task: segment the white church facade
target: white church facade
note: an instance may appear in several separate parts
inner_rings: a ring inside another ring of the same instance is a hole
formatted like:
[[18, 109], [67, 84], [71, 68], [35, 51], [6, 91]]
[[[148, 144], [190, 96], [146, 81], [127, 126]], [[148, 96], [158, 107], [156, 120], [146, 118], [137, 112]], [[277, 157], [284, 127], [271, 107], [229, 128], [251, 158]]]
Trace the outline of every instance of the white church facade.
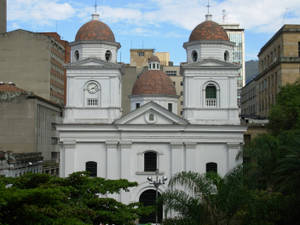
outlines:
[[[138, 186], [134, 188], [129, 192], [123, 192], [116, 198], [125, 203], [142, 201], [143, 194], [153, 192], [154, 188], [146, 179], [150, 176], [154, 176], [157, 168], [159, 175], [169, 177], [180, 171], [192, 171], [203, 173], [213, 170], [223, 176], [242, 162], [235, 158], [241, 149], [245, 127], [240, 126], [238, 114], [237, 97], [237, 80], [239, 67], [232, 63], [232, 56], [233, 46], [223, 28], [213, 21], [207, 16], [206, 21], [198, 25], [191, 34], [189, 41], [183, 44], [187, 54], [187, 62], [182, 64], [181, 68], [184, 79], [184, 112], [183, 117], [176, 115], [178, 97], [172, 82], [160, 69], [159, 59], [155, 56], [150, 58], [148, 69], [137, 80], [134, 86], [130, 97], [131, 105], [131, 113], [122, 116], [121, 101], [122, 75], [122, 64], [117, 63], [117, 54], [120, 44], [116, 42], [113, 34], [109, 27], [98, 20], [97, 15], [93, 15], [93, 19], [80, 28], [73, 43], [71, 43], [71, 63], [67, 65], [67, 102], [65, 110], [64, 122], [56, 127], [59, 132], [61, 145], [60, 160], [60, 176], [65, 177], [74, 172], [88, 170], [92, 175], [109, 179], [118, 179], [122, 178], [138, 182]], [[159, 192], [166, 190], [167, 184], [159, 186]]]

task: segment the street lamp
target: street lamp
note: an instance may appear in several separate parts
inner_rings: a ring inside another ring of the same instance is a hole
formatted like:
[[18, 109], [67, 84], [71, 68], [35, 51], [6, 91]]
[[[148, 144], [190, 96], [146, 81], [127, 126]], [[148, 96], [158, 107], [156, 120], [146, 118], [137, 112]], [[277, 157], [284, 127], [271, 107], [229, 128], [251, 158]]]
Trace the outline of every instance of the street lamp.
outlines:
[[159, 171], [160, 170], [156, 169], [155, 176], [155, 180], [153, 180], [153, 178], [151, 176], [147, 177], [147, 179], [151, 185], [152, 184], [155, 188], [156, 192], [156, 210], [155, 215], [156, 213], [155, 217], [156, 215], [155, 222], [156, 220], [156, 225], [158, 224], [158, 207], [157, 203], [158, 195], [158, 189], [160, 185], [165, 184], [165, 182], [167, 179], [168, 178], [164, 176], [160, 177], [159, 176]]

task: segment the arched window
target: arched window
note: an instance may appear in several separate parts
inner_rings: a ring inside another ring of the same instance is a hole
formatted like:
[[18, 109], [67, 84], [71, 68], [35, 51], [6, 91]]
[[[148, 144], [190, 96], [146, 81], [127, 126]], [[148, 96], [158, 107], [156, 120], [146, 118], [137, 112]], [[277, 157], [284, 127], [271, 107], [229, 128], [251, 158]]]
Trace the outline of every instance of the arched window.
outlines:
[[152, 152], [148, 152], [144, 153], [144, 171], [147, 172], [156, 171], [157, 167], [157, 154], [158, 153], [150, 151]]
[[224, 61], [227, 61], [225, 62], [229, 61], [229, 53], [230, 52], [226, 51], [224, 53]]
[[74, 58], [75, 56], [76, 61], [78, 61], [80, 56], [79, 53], [79, 51], [77, 49], [74, 53]]
[[213, 84], [208, 84], [205, 89], [206, 105], [208, 107], [217, 107], [217, 89], [215, 85]]
[[85, 167], [86, 165], [86, 169], [85, 169], [88, 173], [89, 171], [90, 176], [93, 177], [97, 177], [97, 163], [93, 161], [87, 161]]
[[[141, 195], [139, 199], [139, 202], [145, 206], [155, 206], [156, 204], [156, 191], [154, 190], [145, 190]], [[139, 221], [140, 224], [153, 223], [157, 222], [156, 221], [156, 217], [155, 212], [154, 212], [149, 215], [145, 216], [142, 216]], [[159, 204], [158, 207], [157, 211], [158, 219], [158, 223], [160, 223], [162, 222], [163, 212], [162, 204]], [[160, 197], [160, 193], [158, 193], [158, 197]]]
[[192, 51], [192, 58], [193, 62], [196, 62], [198, 59], [198, 55], [197, 51], [193, 50], [195, 51]]
[[217, 173], [218, 172], [217, 169], [217, 163], [211, 162], [210, 162], [206, 164], [206, 172], [208, 173], [209, 172], [213, 172]]
[[105, 54], [105, 57], [106, 61], [110, 61], [112, 56], [112, 52], [109, 50], [107, 50]]

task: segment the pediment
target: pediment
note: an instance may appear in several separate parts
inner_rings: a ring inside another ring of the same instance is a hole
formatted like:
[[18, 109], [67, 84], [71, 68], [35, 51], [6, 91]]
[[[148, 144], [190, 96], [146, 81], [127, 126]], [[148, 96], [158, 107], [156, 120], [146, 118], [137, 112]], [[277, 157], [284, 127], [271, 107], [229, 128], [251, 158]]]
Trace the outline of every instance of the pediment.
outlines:
[[70, 63], [65, 66], [68, 68], [80, 68], [91, 67], [108, 68], [121, 68], [121, 65], [119, 64], [108, 62], [105, 61], [97, 58], [87, 58], [76, 62]]
[[230, 68], [240, 68], [240, 66], [236, 64], [223, 61], [215, 59], [206, 59], [201, 61], [193, 63], [185, 64], [182, 67], [184, 68], [205, 67], [218, 68], [216, 67], [223, 68], [225, 67]]
[[188, 124], [188, 122], [175, 114], [170, 112], [161, 106], [153, 102], [150, 102], [146, 104], [124, 116], [114, 122], [114, 124], [121, 124], [142, 125], [173, 125], [171, 124], [183, 125]]

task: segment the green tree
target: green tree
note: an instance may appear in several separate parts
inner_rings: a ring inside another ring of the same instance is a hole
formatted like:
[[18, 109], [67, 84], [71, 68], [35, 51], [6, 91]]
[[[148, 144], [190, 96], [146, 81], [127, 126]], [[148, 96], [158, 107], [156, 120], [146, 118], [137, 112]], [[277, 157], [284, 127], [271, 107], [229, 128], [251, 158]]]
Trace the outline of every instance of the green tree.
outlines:
[[[14, 178], [10, 178], [0, 177], [0, 224], [10, 225], [29, 224], [41, 224], [45, 225], [50, 224], [68, 224], [72, 225], [91, 224], [126, 224], [133, 224], [138, 217], [150, 211], [146, 208], [141, 207], [138, 203], [134, 203], [127, 205], [121, 203], [112, 198], [106, 196], [110, 194], [119, 193], [121, 190], [128, 191], [128, 189], [137, 185], [137, 183], [124, 180], [106, 180], [102, 178], [92, 178], [85, 172], [72, 173], [68, 178], [60, 178], [54, 177], [44, 174], [26, 174], [20, 177]], [[7, 184], [13, 184], [9, 188]]]
[[276, 104], [272, 108], [270, 112], [269, 119], [269, 123], [268, 127], [272, 133], [272, 134], [277, 135], [281, 133], [286, 131], [300, 129], [300, 83], [298, 82], [294, 84], [289, 84], [283, 87], [279, 93], [276, 98]]

